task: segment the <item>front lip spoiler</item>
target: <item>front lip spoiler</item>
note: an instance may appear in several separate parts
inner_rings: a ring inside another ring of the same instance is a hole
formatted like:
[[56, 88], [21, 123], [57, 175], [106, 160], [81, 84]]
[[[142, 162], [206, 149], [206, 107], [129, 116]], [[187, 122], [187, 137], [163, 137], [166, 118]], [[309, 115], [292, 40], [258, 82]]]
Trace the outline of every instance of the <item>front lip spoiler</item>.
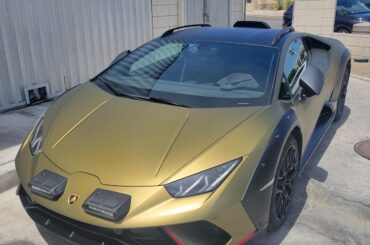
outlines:
[[[117, 230], [116, 232], [112, 229], [102, 228], [77, 221], [56, 213], [32, 201], [21, 185], [20, 184], [17, 191], [23, 206], [28, 214], [36, 224], [52, 232], [57, 236], [63, 239], [79, 244], [110, 244], [115, 245], [152, 244], [158, 241], [158, 244], [171, 245], [176, 244], [170, 236], [161, 227], [153, 228], [134, 229], [136, 232], [143, 232], [140, 234], [150, 233], [151, 239], [147, 237], [139, 238], [132, 233], [133, 230]], [[153, 231], [156, 235], [153, 242], [153, 236]]]

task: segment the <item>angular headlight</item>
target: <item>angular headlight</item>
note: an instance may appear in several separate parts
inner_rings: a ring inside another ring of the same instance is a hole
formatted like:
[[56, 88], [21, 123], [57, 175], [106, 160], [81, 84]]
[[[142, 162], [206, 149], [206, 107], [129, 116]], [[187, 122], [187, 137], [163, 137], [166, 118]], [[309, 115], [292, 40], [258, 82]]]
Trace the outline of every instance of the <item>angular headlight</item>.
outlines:
[[42, 115], [35, 124], [34, 129], [29, 145], [30, 151], [32, 155], [36, 155], [42, 151], [41, 147], [42, 143], [43, 124], [44, 120], [44, 115]]
[[229, 162], [188, 177], [175, 181], [164, 186], [172, 197], [178, 198], [196, 195], [200, 194], [214, 191], [226, 178], [233, 170], [238, 164], [242, 158], [238, 158]]

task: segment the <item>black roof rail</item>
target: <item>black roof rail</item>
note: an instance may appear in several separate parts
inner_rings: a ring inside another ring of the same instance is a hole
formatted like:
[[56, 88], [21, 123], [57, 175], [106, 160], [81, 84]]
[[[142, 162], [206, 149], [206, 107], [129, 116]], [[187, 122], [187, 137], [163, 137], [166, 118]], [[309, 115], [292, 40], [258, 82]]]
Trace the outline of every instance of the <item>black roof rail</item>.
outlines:
[[233, 24], [234, 29], [235, 27], [250, 28], [256, 28], [267, 29], [271, 29], [271, 26], [267, 23], [263, 21], [236, 21], [234, 25]]
[[276, 34], [272, 41], [271, 45], [273, 45], [277, 44], [280, 39], [286, 34], [290, 32], [294, 32], [296, 30], [292, 27], [288, 27], [284, 28], [279, 32]]
[[194, 27], [211, 27], [211, 25], [207, 24], [194, 24], [190, 25], [186, 25], [173, 28], [168, 30], [161, 35], [161, 38], [165, 37], [171, 34], [176, 30], [185, 28]]

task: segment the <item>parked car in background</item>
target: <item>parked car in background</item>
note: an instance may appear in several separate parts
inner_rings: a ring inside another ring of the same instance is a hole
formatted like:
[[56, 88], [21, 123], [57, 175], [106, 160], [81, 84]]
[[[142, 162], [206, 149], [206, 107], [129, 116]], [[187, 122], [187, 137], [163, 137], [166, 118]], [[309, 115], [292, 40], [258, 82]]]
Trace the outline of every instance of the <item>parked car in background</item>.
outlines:
[[[370, 22], [370, 9], [366, 5], [370, 5], [370, 0], [361, 0], [364, 2], [360, 2], [356, 0], [337, 0], [336, 14], [334, 28], [334, 32], [347, 33], [352, 33], [354, 25], [365, 22]], [[293, 5], [291, 5], [286, 11], [283, 16], [283, 26], [287, 27], [292, 25], [293, 13]]]

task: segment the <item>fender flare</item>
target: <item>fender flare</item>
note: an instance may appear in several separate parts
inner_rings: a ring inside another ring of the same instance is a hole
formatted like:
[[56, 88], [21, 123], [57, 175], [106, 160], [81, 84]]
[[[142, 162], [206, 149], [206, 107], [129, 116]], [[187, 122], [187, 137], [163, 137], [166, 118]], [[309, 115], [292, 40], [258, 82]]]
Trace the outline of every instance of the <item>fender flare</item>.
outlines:
[[336, 84], [333, 90], [332, 94], [330, 98], [330, 102], [336, 102], [338, 99], [340, 92], [341, 89], [343, 85], [342, 83], [345, 70], [347, 65], [350, 61], [351, 59], [351, 55], [347, 48], [345, 51], [342, 56], [341, 58], [340, 65], [340, 69], [338, 69], [337, 79], [336, 80]]
[[277, 170], [279, 160], [286, 142], [293, 131], [299, 124], [295, 113], [293, 110], [289, 110], [284, 114], [275, 128], [269, 140], [269, 142], [256, 168], [241, 202], [244, 208], [257, 230], [263, 228], [268, 222], [274, 178]]

